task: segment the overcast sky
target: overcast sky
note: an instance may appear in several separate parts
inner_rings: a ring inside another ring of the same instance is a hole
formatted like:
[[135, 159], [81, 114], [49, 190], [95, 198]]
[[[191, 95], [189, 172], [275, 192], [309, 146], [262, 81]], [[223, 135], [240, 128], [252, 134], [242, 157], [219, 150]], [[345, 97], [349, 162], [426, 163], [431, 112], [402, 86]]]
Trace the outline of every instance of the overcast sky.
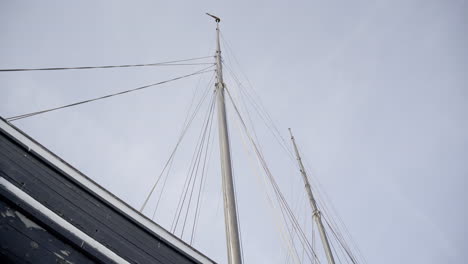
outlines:
[[[468, 257], [467, 203], [468, 151], [468, 2], [462, 0], [328, 1], [24, 1], [2, 0], [0, 4], [0, 68], [53, 67], [147, 63], [214, 55], [215, 23], [203, 13], [211, 12], [221, 17], [222, 33], [232, 52], [223, 44], [223, 57], [239, 77], [245, 74], [288, 144], [287, 128], [292, 127], [307, 164], [314, 188], [327, 194], [326, 200], [334, 206], [368, 263], [464, 263]], [[17, 126], [107, 189], [134, 207], [139, 208], [175, 145], [195, 90], [207, 88], [212, 72], [199, 77], [193, 77], [142, 91], [14, 122]], [[112, 93], [172, 78], [199, 70], [200, 66], [164, 67], [73, 71], [0, 73], [0, 115], [4, 118]], [[228, 105], [231, 139], [245, 259], [245, 263], [285, 263], [287, 249], [279, 234], [277, 211], [270, 207], [255, 163], [246, 152], [232, 107]], [[226, 263], [221, 184], [216, 129], [214, 142], [194, 247], [220, 263]], [[287, 155], [257, 115], [253, 114], [253, 122], [267, 161], [306, 233], [310, 235], [310, 213], [300, 175]], [[155, 221], [169, 230], [202, 122], [201, 115], [189, 131], [174, 162]], [[227, 87], [239, 96], [236, 83], [225, 71]], [[145, 214], [152, 216], [157, 196], [152, 197]], [[247, 86], [247, 78], [240, 80]]]

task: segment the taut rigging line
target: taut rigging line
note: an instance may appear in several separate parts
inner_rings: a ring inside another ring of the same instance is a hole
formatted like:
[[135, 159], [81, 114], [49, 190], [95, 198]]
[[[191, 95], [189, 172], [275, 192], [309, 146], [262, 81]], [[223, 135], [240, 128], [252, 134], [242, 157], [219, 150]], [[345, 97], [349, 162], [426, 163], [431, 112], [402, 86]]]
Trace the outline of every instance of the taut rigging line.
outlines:
[[24, 68], [4, 69], [0, 69], [0, 72], [10, 72], [31, 71], [47, 71], [70, 70], [81, 70], [98, 69], [121, 68], [138, 67], [161, 66], [175, 66], [198, 65], [212, 65], [215, 63], [180, 63], [183, 62], [198, 60], [212, 57], [214, 56], [203, 56], [205, 57], [200, 57], [188, 59], [170, 61], [153, 63], [141, 64], [135, 64], [115, 65], [93, 66], [87, 66], [65, 67], [59, 67], [37, 68]]
[[59, 107], [51, 108], [43, 110], [25, 114], [6, 118], [7, 121], [14, 121], [25, 118], [49, 112], [83, 104], [108, 98], [115, 96], [124, 94], [144, 89], [174, 81], [196, 75], [201, 74], [208, 72], [212, 72], [214, 70], [207, 70], [213, 67], [213, 65], [210, 66], [203, 69], [190, 74], [188, 74], [170, 79], [163, 81], [147, 85], [119, 92], [91, 99], [85, 100], [70, 104], [64, 105]]
[[292, 211], [279, 188], [270, 171], [257, 145], [249, 133], [246, 125], [229, 91], [226, 89], [228, 96], [244, 130], [258, 158], [260, 163], [264, 170], [270, 183], [271, 183], [277, 197], [277, 199], [280, 204], [280, 209], [282, 210], [282, 214], [286, 214], [290, 219], [291, 222], [298, 234], [300, 239], [304, 246], [306, 248], [312, 253], [310, 257], [316, 259], [320, 264], [320, 261], [317, 256], [299, 224]]

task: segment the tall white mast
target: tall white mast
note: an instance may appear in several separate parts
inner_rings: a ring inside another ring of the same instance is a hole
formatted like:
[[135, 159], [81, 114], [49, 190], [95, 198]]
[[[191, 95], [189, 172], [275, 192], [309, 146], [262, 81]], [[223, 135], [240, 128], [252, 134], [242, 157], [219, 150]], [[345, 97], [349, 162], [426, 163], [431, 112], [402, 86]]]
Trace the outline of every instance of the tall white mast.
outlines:
[[217, 108], [220, 152], [222, 176], [225, 222], [225, 223], [228, 257], [228, 264], [242, 264], [240, 243], [237, 218], [236, 205], [234, 191], [232, 171], [230, 151], [230, 146], [228, 136], [228, 129], [226, 115], [224, 91], [225, 85], [223, 81], [221, 52], [220, 45], [220, 37], [219, 26], [220, 18], [206, 13], [210, 16], [214, 18], [217, 24], [217, 36], [216, 65], [217, 81], [216, 85], [217, 92]]
[[297, 159], [299, 164], [300, 170], [305, 186], [309, 199], [310, 205], [312, 209], [314, 219], [318, 227], [319, 232], [326, 255], [329, 264], [335, 264], [334, 258], [332, 253], [328, 239], [321, 219], [321, 214], [318, 208], [312, 192], [306, 172], [301, 159], [300, 155], [290, 128], [289, 130]]

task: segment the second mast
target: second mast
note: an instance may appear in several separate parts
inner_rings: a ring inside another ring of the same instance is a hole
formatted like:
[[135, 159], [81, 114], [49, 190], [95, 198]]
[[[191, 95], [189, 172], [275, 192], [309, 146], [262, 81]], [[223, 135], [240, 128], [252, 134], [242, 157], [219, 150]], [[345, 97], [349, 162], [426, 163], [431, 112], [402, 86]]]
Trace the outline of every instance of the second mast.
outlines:
[[330, 264], [335, 264], [335, 262], [332, 251], [330, 247], [330, 243], [329, 243], [325, 229], [323, 225], [321, 217], [321, 213], [318, 208], [316, 201], [313, 195], [309, 181], [296, 144], [290, 128], [289, 129], [289, 133], [290, 131], [291, 138], [299, 166], [300, 170], [308, 196], [312, 212], [313, 217], [318, 227], [319, 232], [328, 262]]

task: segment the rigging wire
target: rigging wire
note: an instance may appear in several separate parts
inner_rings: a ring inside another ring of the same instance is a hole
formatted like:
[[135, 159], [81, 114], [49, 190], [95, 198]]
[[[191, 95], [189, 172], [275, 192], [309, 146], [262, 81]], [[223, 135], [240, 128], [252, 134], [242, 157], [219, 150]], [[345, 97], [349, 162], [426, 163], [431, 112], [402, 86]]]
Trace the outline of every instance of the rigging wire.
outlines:
[[253, 96], [251, 95], [240, 81], [233, 71], [230, 66], [224, 64], [233, 78], [237, 84], [241, 93], [245, 95], [248, 100], [246, 101], [250, 102], [260, 118], [272, 134], [278, 143], [286, 152], [293, 161], [294, 159], [292, 151], [288, 147], [288, 146], [268, 113], [260, 104], [256, 102]]
[[[288, 151], [278, 138], [277, 138], [275, 134], [271, 129], [271, 128], [268, 124], [268, 122], [264, 119], [263, 119], [268, 129], [269, 127], [270, 129], [280, 145], [288, 152]], [[297, 232], [297, 228], [299, 225], [296, 220], [292, 220], [293, 227], [296, 232]], [[304, 246], [304, 241], [307, 241], [306, 237], [302, 233], [302, 236], [299, 236], [300, 241]], [[291, 210], [289, 209], [284, 209], [284, 210], [286, 210], [288, 216], [289, 216], [293, 215]], [[237, 79], [236, 83], [237, 83], [239, 87], [239, 90], [242, 91], [240, 82]], [[229, 68], [230, 67], [226, 65], [231, 72], [232, 77], [235, 79], [237, 78]], [[260, 117], [263, 118], [261, 112], [256, 109]], [[311, 259], [309, 252], [307, 252], [308, 258]], [[284, 212], [285, 211], [282, 211], [283, 217], [285, 217]], [[255, 146], [255, 148], [260, 148], [259, 146]], [[246, 106], [246, 110], [248, 114], [248, 110]], [[257, 155], [261, 156], [261, 154], [257, 153]], [[297, 256], [297, 250], [296, 253], [294, 256]], [[277, 194], [277, 196], [281, 196], [278, 193]], [[290, 231], [288, 228], [288, 231], [291, 235]], [[253, 125], [252, 123], [252, 128], [254, 129]], [[265, 168], [263, 169], [267, 170], [269, 169]], [[291, 219], [295, 219], [292, 216]], [[282, 202], [280, 199], [280, 203]], [[283, 210], [283, 209], [282, 207], [281, 210]], [[259, 158], [262, 159], [262, 157]], [[303, 232], [304, 231], [300, 232], [303, 233]]]
[[344, 240], [343, 242], [342, 239], [340, 239], [338, 235], [332, 227], [327, 219], [328, 218], [324, 218], [327, 225], [338, 242], [343, 250], [344, 250], [346, 254], [352, 262], [354, 264], [358, 263], [357, 262], [355, 258], [349, 248], [346, 244], [343, 244]]
[[206, 98], [209, 90], [207, 88], [207, 93], [203, 96], [198, 105], [196, 109], [192, 115], [189, 121], [186, 125], [169, 158], [165, 164], [163, 169], [161, 173], [158, 177], [154, 185], [153, 185], [151, 190], [147, 196], [142, 206], [139, 211], [142, 212], [146, 206], [149, 199], [154, 191], [160, 180], [171, 159], [172, 159], [176, 152], [178, 148], [190, 125], [194, 119], [199, 109]]
[[[184, 220], [182, 230], [181, 237], [183, 236], [186, 224], [190, 209], [190, 206], [192, 201], [193, 193], [196, 183], [196, 181], [198, 177], [199, 166], [202, 158], [201, 156], [203, 155], [203, 150], [205, 149], [205, 154], [204, 161], [202, 167], [202, 176], [200, 177], [203, 177], [206, 164], [206, 160], [209, 141], [208, 144], [207, 142], [206, 149], [204, 143], [207, 139], [209, 140], [209, 138], [213, 121], [214, 108], [216, 101], [217, 100], [213, 100], [207, 119], [205, 128], [203, 132], [203, 139], [201, 145], [200, 143], [200, 148], [199, 157], [195, 173], [195, 175], [194, 179], [190, 193], [187, 209]], [[201, 189], [202, 178], [200, 181], [200, 187]], [[206, 137], [206, 136], [208, 132], [208, 137]]]
[[[297, 261], [299, 261], [298, 259], [298, 255], [297, 250], [294, 244], [293, 237], [290, 229], [287, 229], [289, 235], [291, 239], [290, 238], [290, 243], [287, 244], [290, 245], [291, 250], [294, 249], [292, 255], [295, 256]], [[281, 213], [283, 218], [285, 219], [285, 213], [283, 208], [281, 206]], [[260, 147], [261, 146], [255, 146], [259, 151]], [[248, 113], [248, 108], [246, 107], [247, 115]], [[252, 125], [252, 129], [254, 129], [253, 124]], [[310, 256], [308, 253], [308, 257], [310, 258]], [[256, 140], [258, 141], [258, 137]], [[256, 137], [256, 132], [255, 135]], [[301, 243], [303, 242], [302, 240]], [[254, 131], [255, 133], [255, 130]], [[283, 234], [284, 236], [284, 233]]]
[[284, 207], [288, 217], [289, 217], [292, 224], [294, 228], [299, 235], [299, 238], [303, 240], [303, 244], [304, 242], [312, 253], [313, 252], [314, 256], [316, 257], [315, 253], [312, 249], [312, 247], [310, 243], [307, 239], [298, 222], [288, 204], [280, 190], [279, 187], [274, 179], [271, 174], [272, 173], [268, 173], [269, 175], [268, 176], [272, 185], [274, 189], [277, 194], [278, 200], [283, 207]]
[[[182, 189], [185, 190], [186, 186], [188, 182], [188, 178], [187, 177], [184, 183], [184, 185]], [[181, 202], [181, 199], [179, 199], [178, 206], [177, 204], [176, 212], [179, 211], [179, 207]], [[174, 219], [171, 225], [171, 231], [172, 229], [174, 224], [175, 218]], [[192, 156], [192, 162], [191, 160], [190, 167], [189, 167], [190, 169], [194, 160]], [[214, 95], [212, 95], [212, 98], [210, 100], [210, 106], [211, 104], [211, 103], [214, 97]], [[207, 92], [211, 89], [209, 88], [208, 87]], [[200, 104], [199, 103], [198, 108], [202, 105]], [[207, 94], [206, 92], [205, 96], [205, 98]], [[214, 77], [215, 76], [211, 77], [214, 78]]]
[[[339, 242], [341, 246], [355, 263], [361, 262], [364, 263], [368, 263], [351, 235], [348, 230], [342, 219], [331, 202], [330, 198], [321, 184], [317, 178], [313, 178], [309, 177], [316, 190], [319, 195], [316, 197], [318, 205], [321, 209], [321, 211], [331, 230], [337, 235], [336, 238]], [[345, 240], [349, 240], [354, 249], [357, 253], [360, 258], [359, 262], [350, 247]], [[306, 162], [306, 166], [310, 172], [311, 167], [307, 160], [308, 159], [302, 159]], [[346, 239], [340, 231], [340, 224], [343, 229], [346, 236]], [[338, 224], [334, 219], [335, 216], [338, 220]]]
[[[341, 264], [342, 262], [340, 257], [337, 251], [333, 242], [330, 242], [330, 245], [332, 250], [334, 254], [335, 260], [336, 262]], [[328, 238], [329, 236], [327, 231], [325, 228], [325, 232], [327, 236]]]
[[184, 209], [186, 198], [190, 188], [192, 189], [186, 210], [186, 213], [184, 219], [184, 224], [181, 233], [181, 239], [183, 236], [185, 226], [190, 208], [191, 201], [193, 194], [193, 190], [197, 180], [199, 167], [201, 160], [201, 155], [203, 152], [206, 133], [205, 133], [210, 120], [212, 106], [214, 102], [214, 94], [213, 99], [210, 104], [204, 123], [200, 132], [199, 138], [192, 159], [186, 179], [183, 190], [179, 199], [177, 211], [172, 224], [173, 228], [173, 232], [175, 232], [177, 228], [180, 218]]
[[[275, 207], [269, 193], [268, 192], [267, 185], [265, 181], [266, 180], [259, 175], [261, 174], [258, 170], [257, 173], [253, 173], [257, 176], [257, 180], [261, 183], [263, 183], [263, 185], [267, 200], [269, 202], [270, 208], [273, 211], [278, 214], [279, 217], [273, 217], [275, 223], [281, 235], [280, 238], [285, 242], [287, 250], [289, 250], [288, 254], [292, 255], [294, 256], [297, 263], [300, 263], [299, 258], [292, 249], [293, 245], [292, 246], [291, 236], [290, 239], [287, 239], [284, 229], [284, 225], [283, 227], [278, 219], [282, 217], [279, 215], [277, 210], [273, 210]], [[244, 138], [247, 137], [242, 133], [241, 132], [242, 137], [242, 141], [247, 153], [250, 155], [252, 155], [248, 150], [246, 141], [248, 141]], [[252, 157], [250, 165], [253, 171], [256, 171], [255, 168], [259, 169], [254, 165], [253, 159]], [[237, 127], [241, 130], [240, 126]], [[282, 221], [285, 221], [284, 217]], [[241, 123], [240, 121], [237, 123]]]
[[[222, 64], [226, 66], [226, 68], [228, 68], [230, 75], [234, 82], [235, 83], [238, 85], [240, 93], [240, 97], [244, 96], [244, 94], [242, 93], [240, 85], [239, 86], [240, 81], [236, 81], [236, 80], [233, 75], [234, 75], [232, 70], [231, 69], [230, 57], [229, 54], [230, 54], [229, 49], [227, 53], [226, 52], [227, 61], [226, 61], [228, 65], [225, 65], [225, 60], [222, 60]], [[247, 115], [247, 120], [248, 120], [251, 127], [254, 128], [251, 116], [248, 110], [248, 108], [245, 102], [244, 101], [246, 100], [240, 100], [241, 104], [241, 105], [244, 109]], [[253, 134], [257, 142], [259, 142], [258, 139], [258, 137], [255, 129], [252, 129]]]
[[[236, 83], [238, 84], [241, 94], [245, 94], [261, 119], [263, 120], [265, 124], [281, 147], [285, 150], [293, 164], [295, 160], [291, 150], [288, 147], [284, 138], [279, 131], [277, 127], [261, 102], [257, 103], [254, 98], [244, 87], [238, 78], [229, 65], [226, 65], [223, 60], [223, 63], [226, 67]], [[298, 230], [300, 234], [299, 238], [302, 243], [306, 242], [313, 253], [313, 249], [308, 242], [295, 217], [284, 198], [270, 174], [269, 176], [268, 168], [263, 165], [267, 164], [262, 164], [265, 168], [267, 174], [270, 178], [274, 187], [276, 186], [275, 191], [281, 205], [284, 206], [287, 214], [291, 219], [294, 228]], [[228, 53], [231, 52], [234, 57], [236, 63], [239, 64], [228, 44], [224, 39], [222, 35], [221, 36], [226, 45], [228, 49]], [[252, 86], [249, 79], [244, 75], [251, 87]], [[257, 153], [259, 159], [263, 159], [260, 153]], [[255, 94], [255, 91], [252, 87], [251, 89]], [[260, 146], [255, 146], [256, 149]]]
[[[193, 240], [195, 239], [195, 233], [197, 229], [198, 225], [198, 220], [200, 216], [202, 207], [200, 207], [196, 216], [195, 224], [193, 234], [194, 237]], [[201, 204], [204, 200], [204, 196], [206, 187], [207, 178], [206, 175], [203, 184], [203, 186], [201, 192], [200, 202]], [[210, 147], [210, 151], [208, 159], [208, 164], [210, 164], [210, 162], [212, 155], [214, 147], [214, 143], [213, 141]], [[207, 171], [209, 167], [210, 166], [208, 166]]]
[[[291, 229], [290, 229], [286, 227], [285, 228], [290, 238], [288, 241], [285, 237], [286, 237], [285, 233], [283, 229], [280, 229], [280, 231], [284, 237], [283, 239], [286, 240], [290, 251], [288, 253], [289, 256], [295, 256], [294, 260], [299, 263], [299, 257], [296, 246], [294, 242], [294, 235], [291, 230]], [[259, 142], [252, 119], [247, 106], [242, 99], [243, 92], [240, 86], [238, 81], [234, 82], [238, 84], [239, 91], [241, 96], [239, 96], [240, 101], [247, 115], [248, 120], [252, 129], [253, 134], [255, 141], [258, 145], [259, 143]], [[283, 208], [281, 207], [279, 208], [281, 213], [280, 217], [284, 219], [286, 219], [285, 213]], [[258, 148], [261, 153], [261, 147], [262, 146], [259, 145], [255, 146]], [[312, 258], [309, 253], [307, 258], [311, 259]], [[231, 77], [236, 78], [235, 76], [232, 76], [233, 74], [231, 70]], [[264, 119], [265, 124], [268, 128], [268, 125]], [[268, 196], [268, 198], [271, 204], [272, 202]], [[225, 65], [228, 67], [230, 66]]]
[[[214, 79], [214, 73], [208, 82], [208, 86], [205, 90], [205, 92], [202, 92], [201, 98], [199, 102], [195, 107], [194, 111], [191, 116], [190, 114], [190, 110], [191, 110], [199, 90], [200, 80], [201, 82], [202, 77], [200, 76], [196, 87], [192, 95], [192, 100], [191, 98], [190, 104], [187, 110], [187, 113], [184, 120], [183, 124], [182, 129], [180, 132], [179, 138], [181, 137], [186, 129], [188, 122], [192, 123], [191, 122], [200, 108], [201, 105], [204, 100], [208, 94], [209, 91], [212, 83]], [[157, 201], [156, 206], [153, 212], [152, 219], [154, 220], [155, 215], [163, 193], [166, 185], [167, 180], [169, 176], [169, 173], [172, 167], [175, 156], [174, 154], [171, 159], [161, 190]]]
[[[241, 95], [245, 95], [245, 96], [251, 104], [258, 115], [272, 134], [281, 147], [285, 150], [293, 164], [297, 166], [295, 159], [291, 151], [286, 143], [284, 138], [278, 130], [271, 117], [261, 103], [256, 103], [254, 97], [248, 93], [239, 79], [233, 71], [230, 66], [223, 61], [224, 66], [225, 65], [234, 81], [238, 85]], [[292, 220], [293, 228], [295, 229], [299, 226], [298, 222], [292, 216]], [[287, 207], [287, 203], [285, 203], [286, 210], [288, 215], [293, 215], [291, 209]], [[302, 243], [307, 240], [304, 234], [298, 237]], [[253, 129], [253, 125], [249, 115], [248, 116]], [[311, 249], [310, 251], [314, 252], [313, 247], [309, 246]], [[280, 202], [281, 204], [281, 199], [285, 199], [280, 197]], [[247, 113], [248, 115], [248, 110], [246, 106]], [[311, 259], [308, 253], [309, 260]], [[256, 138], [256, 132], [255, 135]], [[290, 232], [290, 230], [287, 231]]]
[[[291, 239], [287, 239], [285, 232], [284, 227], [278, 219], [282, 217], [278, 215], [280, 217], [274, 217], [276, 226], [281, 234], [281, 239], [286, 243], [286, 248], [290, 254], [294, 256], [297, 263], [299, 263], [299, 259], [297, 255], [297, 251], [293, 250], [294, 247]], [[257, 177], [257, 180], [261, 183], [263, 183], [265, 194], [271, 210], [272, 208], [272, 212], [278, 213], [278, 210], [273, 210], [275, 207], [271, 198], [268, 192], [267, 185], [263, 178], [260, 175], [261, 173], [255, 169], [253, 156], [249, 161], [253, 161], [250, 164], [252, 169]], [[251, 156], [251, 152], [248, 150], [246, 137], [242, 131], [243, 131], [240, 126], [242, 121], [238, 119], [237, 126], [241, 132], [242, 140], [243, 145], [248, 155]], [[241, 105], [244, 106], [248, 117], [252, 127], [256, 141], [258, 141], [257, 135], [249, 114], [248, 109], [245, 104], [245, 103]], [[242, 104], [245, 101], [241, 100]], [[257, 147], [260, 148], [260, 146]]]
[[[196, 168], [198, 172], [199, 161], [199, 157], [201, 152], [205, 137], [205, 133], [204, 133], [207, 122], [211, 113], [212, 107], [215, 101], [214, 98], [217, 90], [213, 91], [210, 103], [210, 106], [207, 111], [204, 123], [200, 132], [199, 138], [194, 152], [192, 158], [184, 185], [183, 190], [180, 197], [174, 218], [171, 225], [171, 232], [175, 233], [183, 210], [189, 189], [192, 183], [193, 176]], [[195, 172], [195, 177], [197, 175]], [[189, 210], [189, 208], [186, 209]]]
[[[194, 220], [192, 228], [192, 230], [190, 238], [190, 245], [192, 245], [195, 235], [195, 230], [197, 225], [197, 221], [199, 216], [200, 211], [199, 209], [200, 201], [202, 194], [202, 188], [203, 190], [206, 184], [206, 171], [205, 173], [206, 158], [208, 154], [207, 152], [210, 144], [211, 127], [212, 123], [211, 122], [210, 126], [208, 138], [208, 142], [206, 148], [205, 156], [204, 161], [202, 172], [202, 179], [200, 180], [198, 197], [194, 216]], [[214, 82], [215, 75], [215, 73], [211, 78], [208, 84], [208, 87], [211, 87], [213, 80]], [[198, 90], [196, 89], [194, 92], [194, 96], [197, 94]], [[192, 102], [189, 108], [190, 109], [191, 109], [193, 101]], [[216, 95], [213, 95], [213, 101], [215, 96]], [[212, 48], [209, 49], [212, 50]], [[200, 83], [200, 78], [199, 81]], [[199, 82], [197, 85], [198, 86]]]
[[[200, 203], [201, 193], [203, 185], [206, 182], [205, 179], [207, 171], [207, 162], [209, 149], [212, 137], [211, 136], [212, 127], [213, 123], [213, 119], [214, 111], [213, 111], [210, 118], [211, 118], [208, 130], [207, 143], [206, 142], [205, 154], [203, 160], [203, 164], [201, 172], [201, 176], [198, 193], [196, 201], [194, 217], [192, 227], [191, 237], [190, 244], [192, 244], [194, 236], [194, 231], [197, 219]], [[213, 105], [213, 110], [214, 108], [215, 102]], [[191, 196], [192, 198], [192, 193]]]
[[[297, 209], [301, 208], [301, 205], [303, 205], [305, 201], [305, 195], [301, 195], [299, 198], [299, 201], [294, 207]], [[301, 258], [301, 263], [303, 263], [304, 255], [305, 251], [305, 247], [303, 247]], [[305, 220], [303, 226], [305, 227], [304, 230], [305, 234], [307, 234], [307, 228], [309, 226], [305, 224]], [[311, 238], [311, 241], [312, 249], [314, 249], [313, 241]], [[289, 254], [287, 257], [287, 258], [288, 263], [291, 256]], [[314, 260], [313, 257], [311, 260], [309, 257], [309, 259], [313, 264]], [[298, 221], [300, 221], [300, 214], [298, 217]], [[294, 234], [296, 233], [293, 233], [292, 236], [294, 239]], [[304, 213], [307, 213], [306, 209], [305, 211], [304, 209]], [[294, 227], [291, 227], [291, 231], [293, 228]], [[306, 219], [305, 217], [304, 220]], [[297, 211], [296, 209], [295, 211]]]
[[[206, 155], [205, 158], [204, 165], [202, 175], [201, 183], [198, 195], [194, 220], [192, 227], [192, 231], [191, 236], [190, 245], [192, 245], [194, 241], [196, 229], [198, 225], [198, 221], [201, 209], [200, 204], [203, 195], [203, 191], [205, 190], [207, 176], [207, 172], [209, 167], [212, 151], [213, 153], [213, 141], [211, 140], [212, 136], [211, 131], [212, 131], [211, 127], [213, 123], [213, 120], [210, 125], [209, 133], [208, 138], [209, 142], [207, 144], [207, 149], [208, 161], [206, 161]], [[208, 165], [205, 171], [205, 164], [209, 164]], [[209, 150], [209, 155], [208, 153]]]
[[153, 63], [141, 64], [135, 64], [115, 65], [93, 66], [88, 66], [66, 67], [59, 67], [37, 68], [24, 68], [4, 69], [0, 69], [0, 72], [10, 72], [31, 71], [48, 71], [71, 70], [79, 70], [98, 69], [121, 68], [138, 67], [161, 66], [171, 66], [202, 65], [206, 65], [210, 64], [212, 65], [215, 63], [179, 63], [182, 62], [191, 61], [214, 57], [212, 56], [205, 56], [203, 57], [199, 57], [188, 59], [170, 61]]
[[[278, 137], [270, 126], [268, 122], [264, 117], [261, 112], [256, 105], [256, 104], [253, 100], [249, 102], [253, 105], [259, 116], [264, 122], [266, 126], [270, 131], [279, 144], [284, 148], [288, 154], [288, 151], [282, 143], [278, 138]], [[250, 100], [250, 95], [242, 89], [242, 85], [238, 78], [232, 70], [230, 66], [225, 63], [223, 60], [222, 62], [230, 72], [230, 74], [233, 80], [238, 86], [240, 93], [241, 97], [243, 96]], [[241, 104], [244, 108], [250, 125], [252, 129], [255, 140], [259, 145], [258, 137], [254, 127], [252, 119], [247, 106], [244, 102], [244, 100], [241, 100]], [[291, 235], [291, 230], [287, 229], [288, 232], [291, 238], [291, 243], [294, 250], [295, 254], [291, 254], [296, 257], [297, 262], [298, 260], [298, 255], [296, 247], [294, 243], [293, 235]], [[283, 209], [281, 207], [283, 219], [285, 217]], [[261, 152], [261, 145], [256, 146]], [[309, 260], [311, 258], [308, 253]]]
[[[240, 97], [247, 97], [250, 101], [249, 95], [242, 89], [242, 85], [239, 79], [231, 69], [231, 67], [224, 62], [226, 61], [222, 61], [223, 65], [225, 65], [227, 69], [228, 69], [233, 80], [238, 86], [240, 93]], [[258, 149], [261, 150], [260, 142], [258, 139], [257, 133], [253, 124], [253, 122], [247, 106], [244, 102], [244, 100], [240, 100], [243, 107], [247, 115], [247, 121], [249, 121], [249, 125], [251, 126], [254, 137], [258, 145], [257, 146]], [[269, 128], [272, 133], [272, 134], [280, 145], [284, 148], [284, 147], [280, 141], [278, 140], [277, 136], [273, 131], [261, 113], [255, 105], [255, 102], [249, 102], [253, 105], [259, 116], [264, 122], [267, 128]], [[294, 240], [292, 235], [291, 234], [291, 230], [287, 229], [288, 232], [291, 238], [292, 248], [294, 248], [295, 252], [293, 255], [298, 257], [296, 246], [294, 244]], [[284, 219], [284, 212], [282, 212], [283, 216]], [[229, 53], [227, 53], [227, 54], [229, 58]], [[286, 152], [288, 152], [287, 150], [286, 148]]]
[[320, 263], [317, 256], [313, 250], [305, 235], [290, 208], [287, 202], [281, 192], [267, 165], [265, 160], [259, 150], [257, 146], [248, 132], [244, 121], [239, 111], [230, 94], [228, 89], [226, 89], [227, 93], [236, 113], [239, 118], [244, 129], [248, 135], [250, 141], [258, 157], [261, 164], [264, 169], [269, 180], [272, 185], [278, 200], [285, 210], [288, 216], [298, 232], [299, 236], [303, 241], [302, 241], [308, 248], [312, 253], [312, 254], [318, 261]]
[[[327, 223], [342, 247], [346, 252], [347, 255], [352, 259], [354, 263], [358, 262], [356, 257], [347, 242], [345, 238], [341, 232], [339, 226], [336, 221], [332, 218], [327, 209], [325, 212], [325, 219]], [[351, 244], [357, 253], [360, 258], [360, 262], [366, 263], [366, 259], [365, 259], [356, 243], [352, 237], [343, 221], [340, 216], [336, 213], [335, 214], [338, 219], [338, 223], [340, 223], [345, 232], [344, 232], [347, 237], [347, 240], [351, 241]], [[324, 203], [320, 201], [319, 201], [322, 205]]]
[[[308, 177], [312, 184], [312, 185], [316, 186], [316, 190], [318, 194], [325, 194], [316, 196], [317, 202], [323, 217], [339, 245], [340, 252], [345, 253], [344, 256], [347, 256], [346, 261], [348, 264], [348, 259], [352, 261], [354, 264], [358, 263], [356, 256], [353, 253], [350, 247], [346, 242], [345, 237], [341, 233], [339, 227], [330, 213], [327, 205], [326, 200], [321, 199], [322, 197], [329, 198], [325, 191], [318, 180], [314, 178], [314, 180], [310, 177]], [[353, 240], [340, 216], [334, 211], [336, 216], [346, 232], [347, 232], [348, 238], [353, 244], [353, 245], [362, 259], [365, 264], [365, 260], [360, 253], [359, 249]], [[310, 166], [307, 161], [307, 159], [303, 159], [306, 163], [306, 164], [310, 171]], [[334, 209], [333, 205], [330, 201], [331, 208]], [[322, 190], [319, 189], [322, 188]]]
[[96, 101], [128, 93], [148, 88], [178, 80], [192, 76], [201, 74], [213, 71], [208, 69], [214, 66], [210, 66], [203, 69], [190, 74], [188, 74], [159, 82], [143, 86], [127, 90], [111, 94], [81, 101], [57, 107], [34, 112], [6, 118], [6, 120], [10, 122], [25, 118], [31, 117], [33, 116], [50, 112], [79, 105]]
[[[295, 246], [294, 239], [294, 235], [293, 231], [296, 231], [296, 234], [299, 233], [295, 227], [293, 223], [292, 223], [291, 224], [291, 228], [287, 228], [288, 233], [291, 238], [292, 245], [294, 250], [295, 250], [295, 254], [298, 258], [299, 255]], [[282, 216], [285, 220], [287, 216], [288, 217], [285, 206], [280, 202], [280, 208]], [[307, 255], [310, 261], [311, 260], [312, 262], [313, 257], [310, 256], [307, 251]], [[300, 237], [299, 240], [303, 246], [303, 248], [305, 248], [304, 243], [303, 244]], [[291, 220], [291, 218], [288, 219], [292, 222]]]
[[169, 179], [169, 174], [172, 168], [174, 160], [174, 155], [171, 159], [171, 160], [166, 173], [165, 176], [162, 187], [157, 200], [155, 208], [152, 215], [151, 219], [154, 220], [155, 216], [161, 200], [163, 192], [164, 192], [167, 181], [168, 177]]
[[[275, 123], [266, 109], [262, 103], [252, 84], [246, 74], [242, 70], [240, 65], [231, 47], [231, 46], [225, 38], [221, 31], [221, 39], [224, 45], [227, 49], [227, 54], [231, 54], [242, 75], [246, 80], [249, 88], [258, 100], [257, 99], [258, 103], [255, 102], [255, 97], [249, 94], [246, 86], [245, 92], [248, 98], [250, 97], [252, 101], [254, 106], [257, 105], [256, 110], [260, 116], [263, 115], [259, 112], [262, 112], [265, 117], [267, 121], [262, 118], [266, 124], [269, 122], [272, 128], [272, 132], [277, 140], [277, 136], [281, 142], [279, 142], [289, 155], [292, 161], [295, 161], [295, 159], [291, 149], [288, 146], [285, 139], [279, 131]], [[241, 83], [239, 78], [235, 75], [233, 69], [232, 71], [228, 64], [227, 67], [231, 74], [238, 83], [240, 90], [244, 89], [244, 85]]]

